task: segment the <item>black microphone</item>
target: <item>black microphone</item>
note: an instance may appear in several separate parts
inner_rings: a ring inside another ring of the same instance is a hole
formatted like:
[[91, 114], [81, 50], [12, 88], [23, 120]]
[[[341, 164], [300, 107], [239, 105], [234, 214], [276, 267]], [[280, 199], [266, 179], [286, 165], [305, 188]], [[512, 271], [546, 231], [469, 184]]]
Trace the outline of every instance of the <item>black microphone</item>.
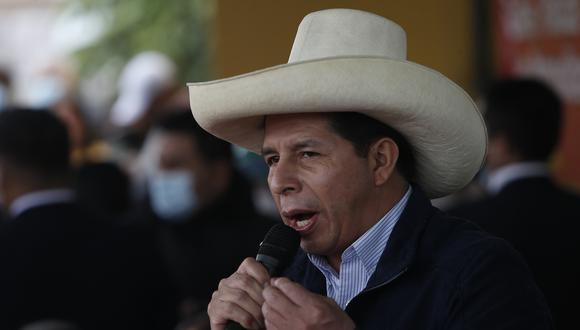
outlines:
[[[276, 224], [268, 231], [260, 245], [256, 258], [267, 270], [271, 277], [278, 276], [289, 265], [297, 251], [300, 241], [300, 235], [292, 228], [283, 224]], [[228, 321], [224, 330], [246, 330], [241, 325], [233, 321]]]

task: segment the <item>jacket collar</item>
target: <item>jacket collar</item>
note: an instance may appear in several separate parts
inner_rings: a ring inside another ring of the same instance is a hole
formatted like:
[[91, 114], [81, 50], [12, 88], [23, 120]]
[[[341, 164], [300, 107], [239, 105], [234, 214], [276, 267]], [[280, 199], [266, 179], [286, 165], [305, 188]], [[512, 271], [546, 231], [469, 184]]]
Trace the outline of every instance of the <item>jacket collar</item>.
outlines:
[[72, 202], [74, 199], [74, 193], [71, 189], [65, 188], [58, 188], [60, 189], [39, 190], [22, 195], [13, 201], [9, 210], [11, 218], [15, 218], [29, 209], [46, 205], [61, 203]]
[[369, 280], [366, 290], [382, 285], [392, 280], [404, 272], [412, 263], [416, 255], [419, 241], [429, 219], [435, 211], [429, 200], [420, 188], [414, 185], [413, 191], [405, 209], [395, 227], [380, 259], [375, 271]]
[[[393, 280], [406, 271], [412, 263], [417, 253], [417, 249], [419, 241], [427, 223], [428, 219], [432, 217], [436, 209], [433, 207], [423, 191], [417, 186], [413, 184], [413, 190], [406, 207], [396, 225], [382, 254], [375, 271], [367, 284], [366, 290], [370, 290], [376, 287], [384, 285]], [[298, 255], [293, 264], [289, 269], [287, 274], [290, 278], [294, 274], [302, 274], [303, 282], [311, 292], [322, 294], [326, 293], [325, 279], [321, 272], [310, 262], [304, 251], [300, 250]]]

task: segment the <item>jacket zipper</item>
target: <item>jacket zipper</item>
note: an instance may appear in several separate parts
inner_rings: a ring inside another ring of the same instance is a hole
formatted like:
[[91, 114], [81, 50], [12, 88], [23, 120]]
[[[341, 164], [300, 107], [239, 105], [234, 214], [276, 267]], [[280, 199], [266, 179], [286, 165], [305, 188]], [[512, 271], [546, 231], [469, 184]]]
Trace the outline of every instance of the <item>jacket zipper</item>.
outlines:
[[386, 285], [387, 285], [393, 281], [398, 278], [408, 270], [408, 267], [405, 267], [398, 273], [392, 277], [388, 280], [373, 287], [369, 288], [366, 289], [361, 292], [361, 294], [364, 293], [377, 289]]

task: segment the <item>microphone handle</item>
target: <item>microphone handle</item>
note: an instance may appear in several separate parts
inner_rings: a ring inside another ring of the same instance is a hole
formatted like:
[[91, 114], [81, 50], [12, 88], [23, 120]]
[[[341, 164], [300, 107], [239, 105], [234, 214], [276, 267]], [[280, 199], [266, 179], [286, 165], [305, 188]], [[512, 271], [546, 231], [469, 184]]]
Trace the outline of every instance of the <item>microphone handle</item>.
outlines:
[[230, 320], [231, 321], [228, 321], [225, 327], [225, 330], [248, 330], [244, 328], [238, 323]]

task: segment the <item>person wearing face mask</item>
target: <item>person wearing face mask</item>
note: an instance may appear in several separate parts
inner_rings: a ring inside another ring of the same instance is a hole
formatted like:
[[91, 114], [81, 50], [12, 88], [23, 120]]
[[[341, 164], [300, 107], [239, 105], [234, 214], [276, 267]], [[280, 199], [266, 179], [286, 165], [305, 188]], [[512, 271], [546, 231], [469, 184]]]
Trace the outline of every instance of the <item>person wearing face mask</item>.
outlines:
[[161, 170], [148, 179], [149, 196], [152, 209], [161, 220], [178, 223], [187, 221], [194, 212], [198, 205], [198, 199], [194, 182], [195, 176], [187, 170]]
[[206, 306], [215, 287], [223, 276], [235, 270], [244, 257], [255, 255], [260, 241], [274, 221], [258, 213], [253, 203], [251, 183], [235, 168], [230, 144], [214, 137], [200, 128], [187, 109], [176, 109], [157, 123], [147, 137], [145, 151], [151, 167], [146, 174], [147, 204], [155, 223], [156, 233], [163, 257], [174, 282], [179, 291], [180, 308], [183, 318], [191, 317]]

